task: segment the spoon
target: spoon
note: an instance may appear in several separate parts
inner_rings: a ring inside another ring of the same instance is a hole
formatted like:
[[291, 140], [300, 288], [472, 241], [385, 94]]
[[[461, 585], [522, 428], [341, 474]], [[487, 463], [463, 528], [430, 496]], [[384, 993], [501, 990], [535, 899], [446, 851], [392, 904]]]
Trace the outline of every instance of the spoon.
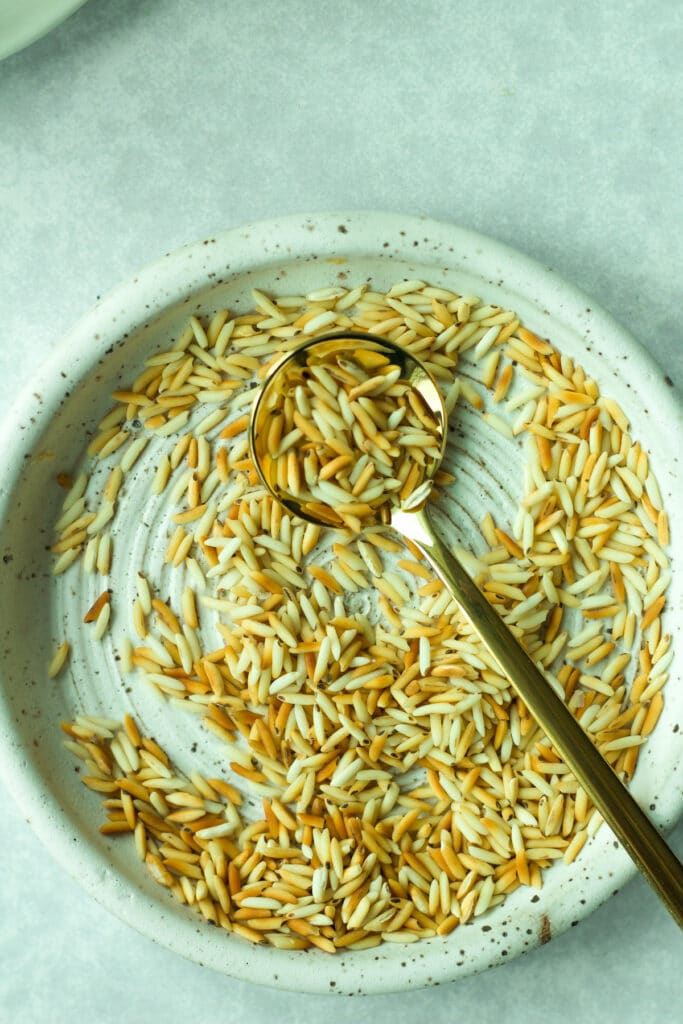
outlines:
[[306, 483], [299, 481], [295, 494], [285, 473], [279, 472], [276, 453], [268, 450], [273, 419], [282, 415], [283, 397], [318, 371], [333, 357], [341, 367], [353, 368], [355, 359], [366, 365], [400, 368], [399, 383], [418, 396], [435, 440], [421, 468], [422, 478], [410, 496], [402, 502], [381, 502], [373, 510], [372, 526], [379, 522], [410, 541], [418, 548], [454, 597], [479, 637], [547, 737], [678, 924], [683, 929], [683, 868], [667, 844], [565, 705], [453, 553], [440, 541], [428, 502], [431, 485], [445, 451], [447, 436], [447, 414], [435, 380], [419, 360], [395, 343], [367, 334], [349, 331], [307, 341], [287, 353], [270, 368], [255, 397], [250, 418], [249, 442], [252, 459], [260, 478], [270, 494], [295, 515], [319, 525], [340, 528], [349, 522], [305, 489]]

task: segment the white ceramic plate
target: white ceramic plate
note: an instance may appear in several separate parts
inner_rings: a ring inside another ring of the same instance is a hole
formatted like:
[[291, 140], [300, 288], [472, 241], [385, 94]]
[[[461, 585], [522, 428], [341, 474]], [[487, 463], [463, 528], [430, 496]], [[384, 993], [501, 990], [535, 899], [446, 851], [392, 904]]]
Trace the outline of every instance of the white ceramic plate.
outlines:
[[45, 35], [66, 19], [86, 2], [83, 0], [4, 0], [0, 6], [0, 60], [19, 51]]
[[[130, 709], [183, 767], [221, 770], [220, 748], [193, 723], [120, 676], [110, 638], [101, 646], [84, 644], [77, 626], [100, 587], [77, 569], [54, 581], [48, 547], [60, 497], [53, 482], [56, 471], [73, 469], [83, 449], [86, 433], [110, 407], [109, 392], [132, 377], [147, 356], [178, 335], [191, 313], [208, 314], [220, 307], [251, 309], [251, 287], [288, 295], [328, 285], [369, 280], [380, 290], [403, 278], [418, 278], [515, 309], [526, 324], [578, 361], [628, 413], [636, 436], [648, 447], [669, 510], [682, 507], [678, 448], [683, 416], [663, 373], [624, 330], [586, 298], [544, 268], [500, 244], [453, 226], [397, 215], [361, 212], [296, 216], [228, 231], [170, 254], [122, 286], [92, 309], [60, 344], [51, 363], [39, 370], [3, 425], [0, 446], [9, 457], [0, 486], [0, 639], [2, 646], [0, 705], [0, 755], [4, 776], [46, 846], [92, 895], [131, 925], [182, 955], [242, 979], [300, 991], [373, 992], [405, 989], [450, 980], [510, 959], [573, 924], [616, 891], [635, 870], [604, 827], [571, 866], [557, 865], [546, 873], [542, 891], [519, 889], [497, 909], [447, 937], [405, 946], [386, 945], [333, 957], [253, 947], [204, 923], [158, 888], [136, 859], [130, 842], [103, 837], [98, 831], [101, 814], [98, 797], [84, 790], [61, 743], [58, 721], [82, 712], [121, 716]], [[482, 434], [471, 419], [455, 451], [459, 479], [453, 505], [462, 542], [476, 544], [476, 525], [485, 506], [511, 518], [520, 486], [517, 461], [505, 453], [503, 438]], [[672, 826], [683, 809], [680, 781], [683, 691], [675, 686], [679, 657], [673, 661], [663, 717], [640, 759], [632, 792], [660, 825]], [[133, 485], [131, 500], [147, 525], [114, 528], [115, 566], [110, 585], [121, 601], [134, 592], [134, 570], [143, 558], [161, 565], [166, 536], [144, 489]], [[54, 645], [66, 635], [75, 644], [67, 671], [55, 682], [47, 681], [44, 670]], [[669, 608], [682, 608], [682, 578], [674, 571]], [[674, 531], [672, 554], [675, 567], [681, 554], [681, 531]], [[670, 612], [668, 626], [679, 644], [681, 624]], [[143, 462], [140, 477], [143, 485], [154, 465]]]

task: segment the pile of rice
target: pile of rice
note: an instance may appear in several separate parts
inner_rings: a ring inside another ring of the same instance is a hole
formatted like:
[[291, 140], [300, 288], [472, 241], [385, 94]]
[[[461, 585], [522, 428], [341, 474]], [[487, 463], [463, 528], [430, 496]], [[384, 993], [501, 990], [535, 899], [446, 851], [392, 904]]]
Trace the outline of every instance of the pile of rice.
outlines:
[[[115, 644], [129, 686], [151, 684], [167, 703], [168, 714], [194, 712], [224, 746], [227, 775], [214, 779], [181, 767], [131, 719], [82, 715], [63, 725], [68, 749], [83, 762], [83, 783], [104, 797], [104, 833], [129, 835], [152, 876], [176, 898], [230, 933], [285, 949], [355, 949], [445, 934], [496, 906], [521, 886], [541, 886], [543, 871], [558, 859], [571, 863], [602, 820], [416, 548], [377, 526], [328, 532], [296, 518], [267, 495], [249, 458], [246, 432], [254, 386], [275, 359], [304, 340], [339, 329], [371, 332], [395, 342], [421, 358], [441, 386], [449, 413], [462, 401], [481, 414], [482, 430], [492, 429], [526, 452], [521, 501], [498, 522], [491, 510], [481, 522], [482, 550], [456, 552], [621, 778], [631, 779], [641, 747], [659, 719], [672, 651], [661, 621], [669, 582], [667, 517], [646, 451], [630, 435], [627, 417], [572, 360], [522, 326], [514, 313], [419, 281], [403, 281], [381, 294], [364, 285], [277, 298], [254, 291], [254, 311], [236, 316], [221, 309], [206, 323], [196, 317], [170, 348], [149, 358], [135, 379], [114, 393], [115, 404], [86, 448], [85, 469], [74, 479], [59, 475], [68, 491], [57, 528], [55, 573], [100, 573], [103, 593], [84, 613], [89, 640]], [[167, 566], [183, 576], [182, 599], [171, 608], [148, 566], [141, 565], [133, 604], [116, 602], [107, 582], [117, 562], [110, 531], [115, 515], [126, 515], [126, 485], [149, 443], [157, 466], [151, 487], [168, 516]], [[70, 664], [68, 637], [56, 649], [48, 672], [54, 678]], [[242, 814], [246, 793], [263, 800], [257, 821]], [[277, 455], [292, 438], [290, 429], [279, 437]], [[103, 486], [94, 467], [111, 467]]]

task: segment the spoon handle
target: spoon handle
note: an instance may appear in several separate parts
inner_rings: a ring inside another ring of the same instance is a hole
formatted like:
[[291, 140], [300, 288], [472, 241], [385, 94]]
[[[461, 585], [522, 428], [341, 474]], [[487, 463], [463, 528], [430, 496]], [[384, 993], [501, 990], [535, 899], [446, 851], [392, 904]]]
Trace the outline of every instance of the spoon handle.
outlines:
[[605, 760], [559, 696], [555, 693], [534, 663], [457, 559], [438, 538], [426, 507], [415, 513], [395, 512], [390, 524], [420, 549], [468, 617], [478, 636], [496, 660], [519, 696], [651, 886], [679, 925], [683, 929], [683, 868], [660, 834]]

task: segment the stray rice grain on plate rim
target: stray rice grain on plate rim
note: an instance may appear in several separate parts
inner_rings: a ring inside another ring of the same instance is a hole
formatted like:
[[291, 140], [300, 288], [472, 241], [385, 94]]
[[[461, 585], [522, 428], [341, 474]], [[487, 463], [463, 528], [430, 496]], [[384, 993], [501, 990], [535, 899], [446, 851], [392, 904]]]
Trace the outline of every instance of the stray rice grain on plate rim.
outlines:
[[[122, 670], [157, 690], [171, 715], [194, 712], [223, 745], [229, 779], [181, 772], [167, 753], [132, 720], [81, 715], [63, 725], [68, 750], [82, 761], [82, 781], [103, 798], [105, 834], [127, 834], [152, 877], [176, 898], [228, 932], [283, 949], [359, 949], [448, 933], [500, 903], [519, 886], [541, 886], [544, 871], [558, 858], [569, 864], [602, 823], [599, 816], [418, 551], [375, 528], [326, 532], [289, 514], [261, 486], [249, 456], [246, 433], [253, 389], [272, 361], [304, 340], [336, 330], [368, 331], [397, 343], [422, 360], [441, 385], [449, 413], [462, 401], [481, 414], [481, 424], [526, 451], [521, 501], [505, 523], [488, 511], [481, 523], [481, 553], [456, 552], [608, 760], [625, 781], [633, 776], [640, 748], [659, 720], [672, 651], [662, 620], [669, 578], [667, 517], [647, 453], [630, 435], [627, 416], [577, 364], [522, 326], [513, 312], [419, 281], [403, 281], [381, 294], [365, 286], [322, 288], [303, 297], [253, 293], [254, 312], [237, 315], [222, 309], [208, 322], [193, 316], [181, 336], [120, 385], [65, 499], [56, 529], [54, 573], [83, 571], [103, 576], [101, 596], [84, 615], [92, 642], [114, 643]], [[107, 586], [116, 562], [115, 517], [125, 514], [126, 482], [149, 443], [157, 460], [149, 489], [168, 514], [167, 567], [182, 575], [181, 600], [171, 608], [148, 566], [141, 565], [129, 608]], [[377, 466], [374, 449], [360, 468], [342, 459], [330, 473], [344, 489], [366, 489]], [[68, 637], [58, 643], [47, 674], [63, 673], [70, 651]], [[275, 439], [279, 453], [298, 445], [300, 422]], [[329, 424], [346, 413], [345, 400], [326, 392]], [[257, 821], [243, 813], [243, 793], [263, 801]], [[372, 420], [372, 400], [357, 394], [366, 427]], [[452, 477], [443, 472], [436, 485], [452, 486]], [[107, 466], [103, 484], [94, 467]]]

